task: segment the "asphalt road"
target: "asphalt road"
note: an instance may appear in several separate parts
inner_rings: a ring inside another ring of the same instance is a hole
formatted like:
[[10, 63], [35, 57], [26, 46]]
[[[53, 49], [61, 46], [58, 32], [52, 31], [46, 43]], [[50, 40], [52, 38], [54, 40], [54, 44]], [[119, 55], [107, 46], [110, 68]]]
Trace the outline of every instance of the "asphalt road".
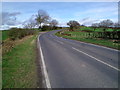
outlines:
[[48, 75], [50, 82], [52, 88], [118, 88], [118, 71], [119, 73], [118, 64], [118, 55], [119, 51], [102, 47], [95, 45], [85, 43], [73, 40], [66, 39], [59, 37], [55, 36], [54, 33], [58, 31], [52, 31], [41, 35], [39, 38], [44, 59]]

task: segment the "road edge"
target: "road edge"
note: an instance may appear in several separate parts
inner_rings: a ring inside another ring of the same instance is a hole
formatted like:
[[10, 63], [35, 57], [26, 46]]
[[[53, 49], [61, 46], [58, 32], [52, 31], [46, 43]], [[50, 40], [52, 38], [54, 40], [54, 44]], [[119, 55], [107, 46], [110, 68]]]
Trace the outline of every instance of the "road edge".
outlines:
[[106, 49], [115, 51], [120, 52], [120, 50], [119, 49], [111, 48], [113, 47], [108, 47], [106, 46], [93, 43], [87, 42], [82, 41], [73, 39], [67, 38], [65, 38], [61, 36], [57, 36], [56, 33], [58, 32], [54, 33], [55, 36], [65, 39], [73, 40], [79, 42], [86, 44], [91, 45], [98, 47], [105, 48]]
[[41, 65], [42, 74], [43, 78], [43, 84], [45, 88], [51, 88], [50, 80], [49, 79], [46, 67], [43, 54], [42, 49], [40, 44], [40, 40], [39, 39], [41, 34], [39, 34], [37, 40], [37, 44], [40, 54], [41, 58], [40, 62], [41, 62], [40, 66]]
[[[72, 40], [82, 43], [89, 45], [92, 45], [98, 47], [105, 48], [106, 49], [115, 51], [120, 52], [120, 50], [112, 48], [105, 46], [100, 45], [92, 43], [81, 41], [73, 39], [66, 38], [60, 37], [60, 38]], [[60, 36], [55, 35], [58, 37]]]

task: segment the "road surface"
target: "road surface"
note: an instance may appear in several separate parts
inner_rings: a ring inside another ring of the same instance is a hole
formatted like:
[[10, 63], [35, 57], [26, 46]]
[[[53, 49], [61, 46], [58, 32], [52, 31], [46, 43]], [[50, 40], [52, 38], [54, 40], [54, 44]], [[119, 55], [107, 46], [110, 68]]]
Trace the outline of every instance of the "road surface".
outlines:
[[59, 37], [55, 36], [54, 33], [58, 31], [52, 31], [41, 35], [39, 38], [40, 43], [43, 54], [44, 59], [48, 75], [51, 87], [54, 88], [118, 88], [118, 71], [119, 73], [118, 64], [118, 53], [119, 51], [103, 47], [95, 45], [85, 43], [73, 40], [66, 39]]

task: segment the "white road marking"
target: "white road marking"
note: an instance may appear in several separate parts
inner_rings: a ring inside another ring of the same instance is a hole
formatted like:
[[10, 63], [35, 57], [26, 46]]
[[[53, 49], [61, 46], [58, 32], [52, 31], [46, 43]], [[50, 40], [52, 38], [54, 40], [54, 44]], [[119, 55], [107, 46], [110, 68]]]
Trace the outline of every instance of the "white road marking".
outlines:
[[43, 73], [45, 78], [46, 87], [49, 88], [51, 88], [50, 80], [49, 79], [46, 67], [43, 54], [42, 51], [40, 44], [40, 39], [39, 41], [40, 34], [38, 37], [38, 44], [40, 52], [42, 64]]
[[93, 44], [89, 43], [81, 42], [82, 43], [95, 46], [97, 47], [101, 47], [107, 49], [115, 51], [118, 51], [119, 53], [119, 50], [114, 49], [103, 46]]
[[63, 42], [56, 40], [58, 42], [62, 44], [65, 44]]
[[53, 36], [51, 35], [50, 35], [51, 37]]
[[55, 35], [54, 36], [57, 38], [60, 38]]
[[[89, 45], [96, 46], [96, 47], [100, 47], [111, 50], [115, 51], [120, 52], [120, 50], [113, 49], [108, 47], [97, 45], [91, 43], [87, 43], [80, 41], [76, 41], [82, 43]], [[65, 38], [61, 37], [59, 38], [61, 38], [65, 40], [67, 40]], [[71, 40], [70, 38], [69, 40]], [[74, 41], [75, 41], [75, 40], [74, 39]]]
[[120, 71], [120, 69], [117, 68], [109, 64], [98, 59], [84, 52], [77, 49], [73, 47], [72, 48], [77, 51], [86, 55], [96, 60], [97, 61], [102, 63], [116, 70]]

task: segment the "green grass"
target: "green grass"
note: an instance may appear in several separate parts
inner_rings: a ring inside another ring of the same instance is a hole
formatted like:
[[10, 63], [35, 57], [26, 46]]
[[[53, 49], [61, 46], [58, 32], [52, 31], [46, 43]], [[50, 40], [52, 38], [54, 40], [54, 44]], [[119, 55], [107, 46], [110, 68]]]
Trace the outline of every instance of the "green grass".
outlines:
[[3, 54], [2, 63], [2, 72], [3, 70], [2, 75], [3, 76], [2, 78], [3, 82], [2, 80], [2, 87], [5, 88], [36, 88], [37, 86], [37, 72], [36, 68], [37, 69], [35, 61], [36, 60], [36, 56], [35, 52], [36, 54], [35, 47], [36, 49], [35, 43], [36, 37], [35, 35], [33, 36], [28, 36], [27, 39], [23, 40], [20, 44], [16, 45], [12, 50], [8, 52], [4, 55]]
[[[9, 30], [3, 30], [1, 31], [0, 32], [2, 32], [2, 41], [3, 41], [9, 38], [9, 34], [8, 36]], [[37, 31], [35, 32], [43, 32], [41, 30], [37, 30], [39, 29], [37, 28], [32, 29]], [[46, 30], [46, 32], [49, 31], [55, 31], [53, 30]], [[56, 30], [58, 30], [57, 28]]]
[[120, 47], [120, 42], [119, 44], [117, 43], [113, 43], [113, 41], [105, 39], [103, 39], [88, 37], [86, 34], [88, 33], [84, 32], [70, 31], [64, 31], [64, 34], [71, 34], [71, 36], [65, 35], [59, 34], [61, 33], [56, 33], [57, 36], [70, 39], [81, 41], [89, 43], [91, 43], [104, 46], [117, 49], [120, 49], [120, 48], [117, 47]]
[[[92, 27], [79, 27], [81, 28], [77, 29], [77, 31], [87, 30], [94, 31], [94, 28]], [[103, 30], [103, 28], [96, 28], [95, 31], [98, 32], [102, 32]], [[106, 31], [113, 31], [113, 29], [109, 28], [107, 28]], [[120, 31], [120, 29], [116, 29], [116, 31]]]
[[9, 31], [7, 30], [3, 30], [2, 33], [2, 40], [5, 40], [10, 37], [8, 35]]
[[[8, 35], [10, 30], [3, 30], [1, 31], [2, 33], [2, 41], [6, 40], [6, 39], [10, 38], [9, 35]], [[40, 32], [36, 29], [34, 29], [35, 32]]]

